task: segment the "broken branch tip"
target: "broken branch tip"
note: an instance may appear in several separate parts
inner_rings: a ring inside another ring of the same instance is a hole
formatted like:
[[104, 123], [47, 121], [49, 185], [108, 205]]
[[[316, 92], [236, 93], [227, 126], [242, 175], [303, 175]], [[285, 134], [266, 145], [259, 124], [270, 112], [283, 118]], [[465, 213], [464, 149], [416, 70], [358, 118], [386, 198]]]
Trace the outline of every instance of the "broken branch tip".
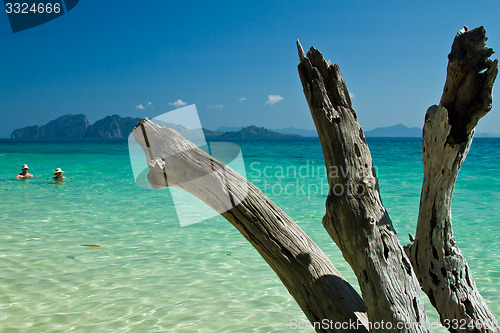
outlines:
[[298, 53], [300, 61], [301, 61], [306, 58], [305, 53], [303, 49], [301, 44], [300, 43], [299, 39], [297, 39], [296, 43], [297, 45]]

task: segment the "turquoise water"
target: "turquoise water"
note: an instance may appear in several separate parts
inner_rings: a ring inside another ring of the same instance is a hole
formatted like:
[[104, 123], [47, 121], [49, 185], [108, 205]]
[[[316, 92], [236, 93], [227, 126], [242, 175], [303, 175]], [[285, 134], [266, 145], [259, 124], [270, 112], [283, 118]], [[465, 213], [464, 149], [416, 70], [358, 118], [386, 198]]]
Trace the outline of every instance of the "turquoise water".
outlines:
[[[252, 247], [230, 224], [219, 216], [181, 229], [168, 191], [143, 189], [135, 185], [129, 160], [126, 141], [21, 142], [0, 139], [0, 332], [277, 332], [290, 331], [290, 320], [305, 322], [305, 317], [280, 281]], [[330, 257], [337, 268], [357, 288], [356, 279], [321, 225], [327, 189], [322, 172], [322, 154], [318, 139], [301, 138], [295, 139], [234, 140], [242, 149], [248, 177], [267, 194], [301, 226]], [[460, 174], [453, 199], [453, 223], [457, 242], [467, 258], [479, 289], [498, 318], [500, 314], [500, 166], [498, 162], [500, 139], [476, 139]], [[420, 139], [370, 139], [369, 143], [380, 180], [382, 197], [403, 243], [408, 243], [408, 233], [414, 233], [422, 178]], [[28, 181], [20, 181], [13, 178], [24, 162], [37, 177]], [[62, 167], [68, 178], [64, 184], [55, 184], [47, 180], [56, 167]], [[428, 306], [430, 319], [436, 322], [437, 314]], [[87, 243], [101, 247], [83, 247]]]

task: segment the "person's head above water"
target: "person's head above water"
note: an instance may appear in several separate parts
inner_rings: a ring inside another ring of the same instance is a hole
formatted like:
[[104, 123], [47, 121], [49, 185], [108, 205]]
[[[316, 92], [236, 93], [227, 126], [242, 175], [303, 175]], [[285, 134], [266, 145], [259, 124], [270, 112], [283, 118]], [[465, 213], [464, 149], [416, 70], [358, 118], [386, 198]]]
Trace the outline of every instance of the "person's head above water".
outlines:
[[60, 168], [56, 168], [55, 172], [53, 172], [53, 176], [54, 175], [56, 176], [51, 179], [57, 180], [61, 180], [67, 177], [62, 176], [62, 174], [66, 172], [64, 171]]
[[61, 170], [63, 169], [59, 168], [56, 168], [55, 172], [53, 172], [53, 175], [61, 175], [66, 172]]
[[21, 179], [26, 179], [34, 176], [28, 172], [29, 168], [27, 164], [23, 164], [22, 167], [22, 172], [16, 175], [16, 178]]

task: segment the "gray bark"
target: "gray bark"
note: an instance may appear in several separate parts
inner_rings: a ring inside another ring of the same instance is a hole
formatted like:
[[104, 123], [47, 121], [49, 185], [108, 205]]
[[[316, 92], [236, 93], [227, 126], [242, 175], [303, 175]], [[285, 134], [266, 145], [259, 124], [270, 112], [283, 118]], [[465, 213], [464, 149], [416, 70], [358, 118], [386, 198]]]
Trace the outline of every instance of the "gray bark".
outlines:
[[[393, 328], [383, 330], [387, 332], [428, 332], [429, 328], [419, 285], [411, 265], [399, 241], [388, 214], [381, 202], [377, 180], [369, 149], [358, 121], [338, 65], [325, 61], [321, 53], [312, 47], [306, 55], [297, 40], [300, 62], [298, 68], [304, 92], [321, 141], [327, 171], [330, 190], [326, 203], [326, 214], [323, 219], [323, 225], [342, 252], [345, 259], [351, 266], [357, 277], [360, 286], [370, 322], [391, 322]], [[420, 323], [420, 325], [410, 325], [398, 330], [398, 323]]]
[[406, 248], [421, 285], [434, 307], [438, 310], [442, 324], [452, 332], [500, 332], [500, 327], [492, 312], [478, 291], [466, 260], [456, 244], [452, 229], [451, 200], [455, 182], [461, 166], [467, 156], [478, 120], [490, 110], [492, 99], [491, 92], [497, 73], [497, 60], [491, 62], [489, 58], [493, 51], [486, 47], [485, 30], [481, 27], [470, 31], [463, 29], [455, 38], [449, 58], [446, 83], [439, 106], [431, 106], [427, 112], [423, 132], [423, 155], [424, 175], [416, 235], [412, 243]]
[[[341, 275], [322, 251], [303, 231], [296, 223], [257, 188], [240, 175], [223, 163], [201, 150], [174, 130], [156, 125], [146, 118], [132, 132], [136, 140], [146, 153], [149, 167], [148, 179], [151, 185], [156, 188], [174, 186], [193, 194], [222, 215], [226, 219], [248, 240], [276, 273], [318, 332], [368, 332], [366, 312], [363, 301], [359, 295]], [[336, 330], [329, 321], [360, 323], [355, 330]], [[239, 203], [234, 206], [228, 206], [226, 199], [229, 194], [230, 202]], [[328, 324], [320, 326], [326, 320]]]

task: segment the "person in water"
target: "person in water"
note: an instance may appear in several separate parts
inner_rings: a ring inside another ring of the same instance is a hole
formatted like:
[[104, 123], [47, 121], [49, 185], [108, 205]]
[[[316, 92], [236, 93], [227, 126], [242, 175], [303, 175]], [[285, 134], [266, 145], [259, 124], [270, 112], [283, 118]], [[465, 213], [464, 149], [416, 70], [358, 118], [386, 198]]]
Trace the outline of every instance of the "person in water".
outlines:
[[29, 168], [27, 164], [24, 164], [22, 167], [22, 172], [16, 175], [16, 178], [19, 179], [28, 179], [34, 176], [28, 172]]
[[64, 171], [62, 171], [61, 168], [56, 168], [55, 172], [52, 174], [56, 176], [52, 178], [52, 179], [56, 181], [63, 181], [66, 177], [62, 175], [66, 172]]

